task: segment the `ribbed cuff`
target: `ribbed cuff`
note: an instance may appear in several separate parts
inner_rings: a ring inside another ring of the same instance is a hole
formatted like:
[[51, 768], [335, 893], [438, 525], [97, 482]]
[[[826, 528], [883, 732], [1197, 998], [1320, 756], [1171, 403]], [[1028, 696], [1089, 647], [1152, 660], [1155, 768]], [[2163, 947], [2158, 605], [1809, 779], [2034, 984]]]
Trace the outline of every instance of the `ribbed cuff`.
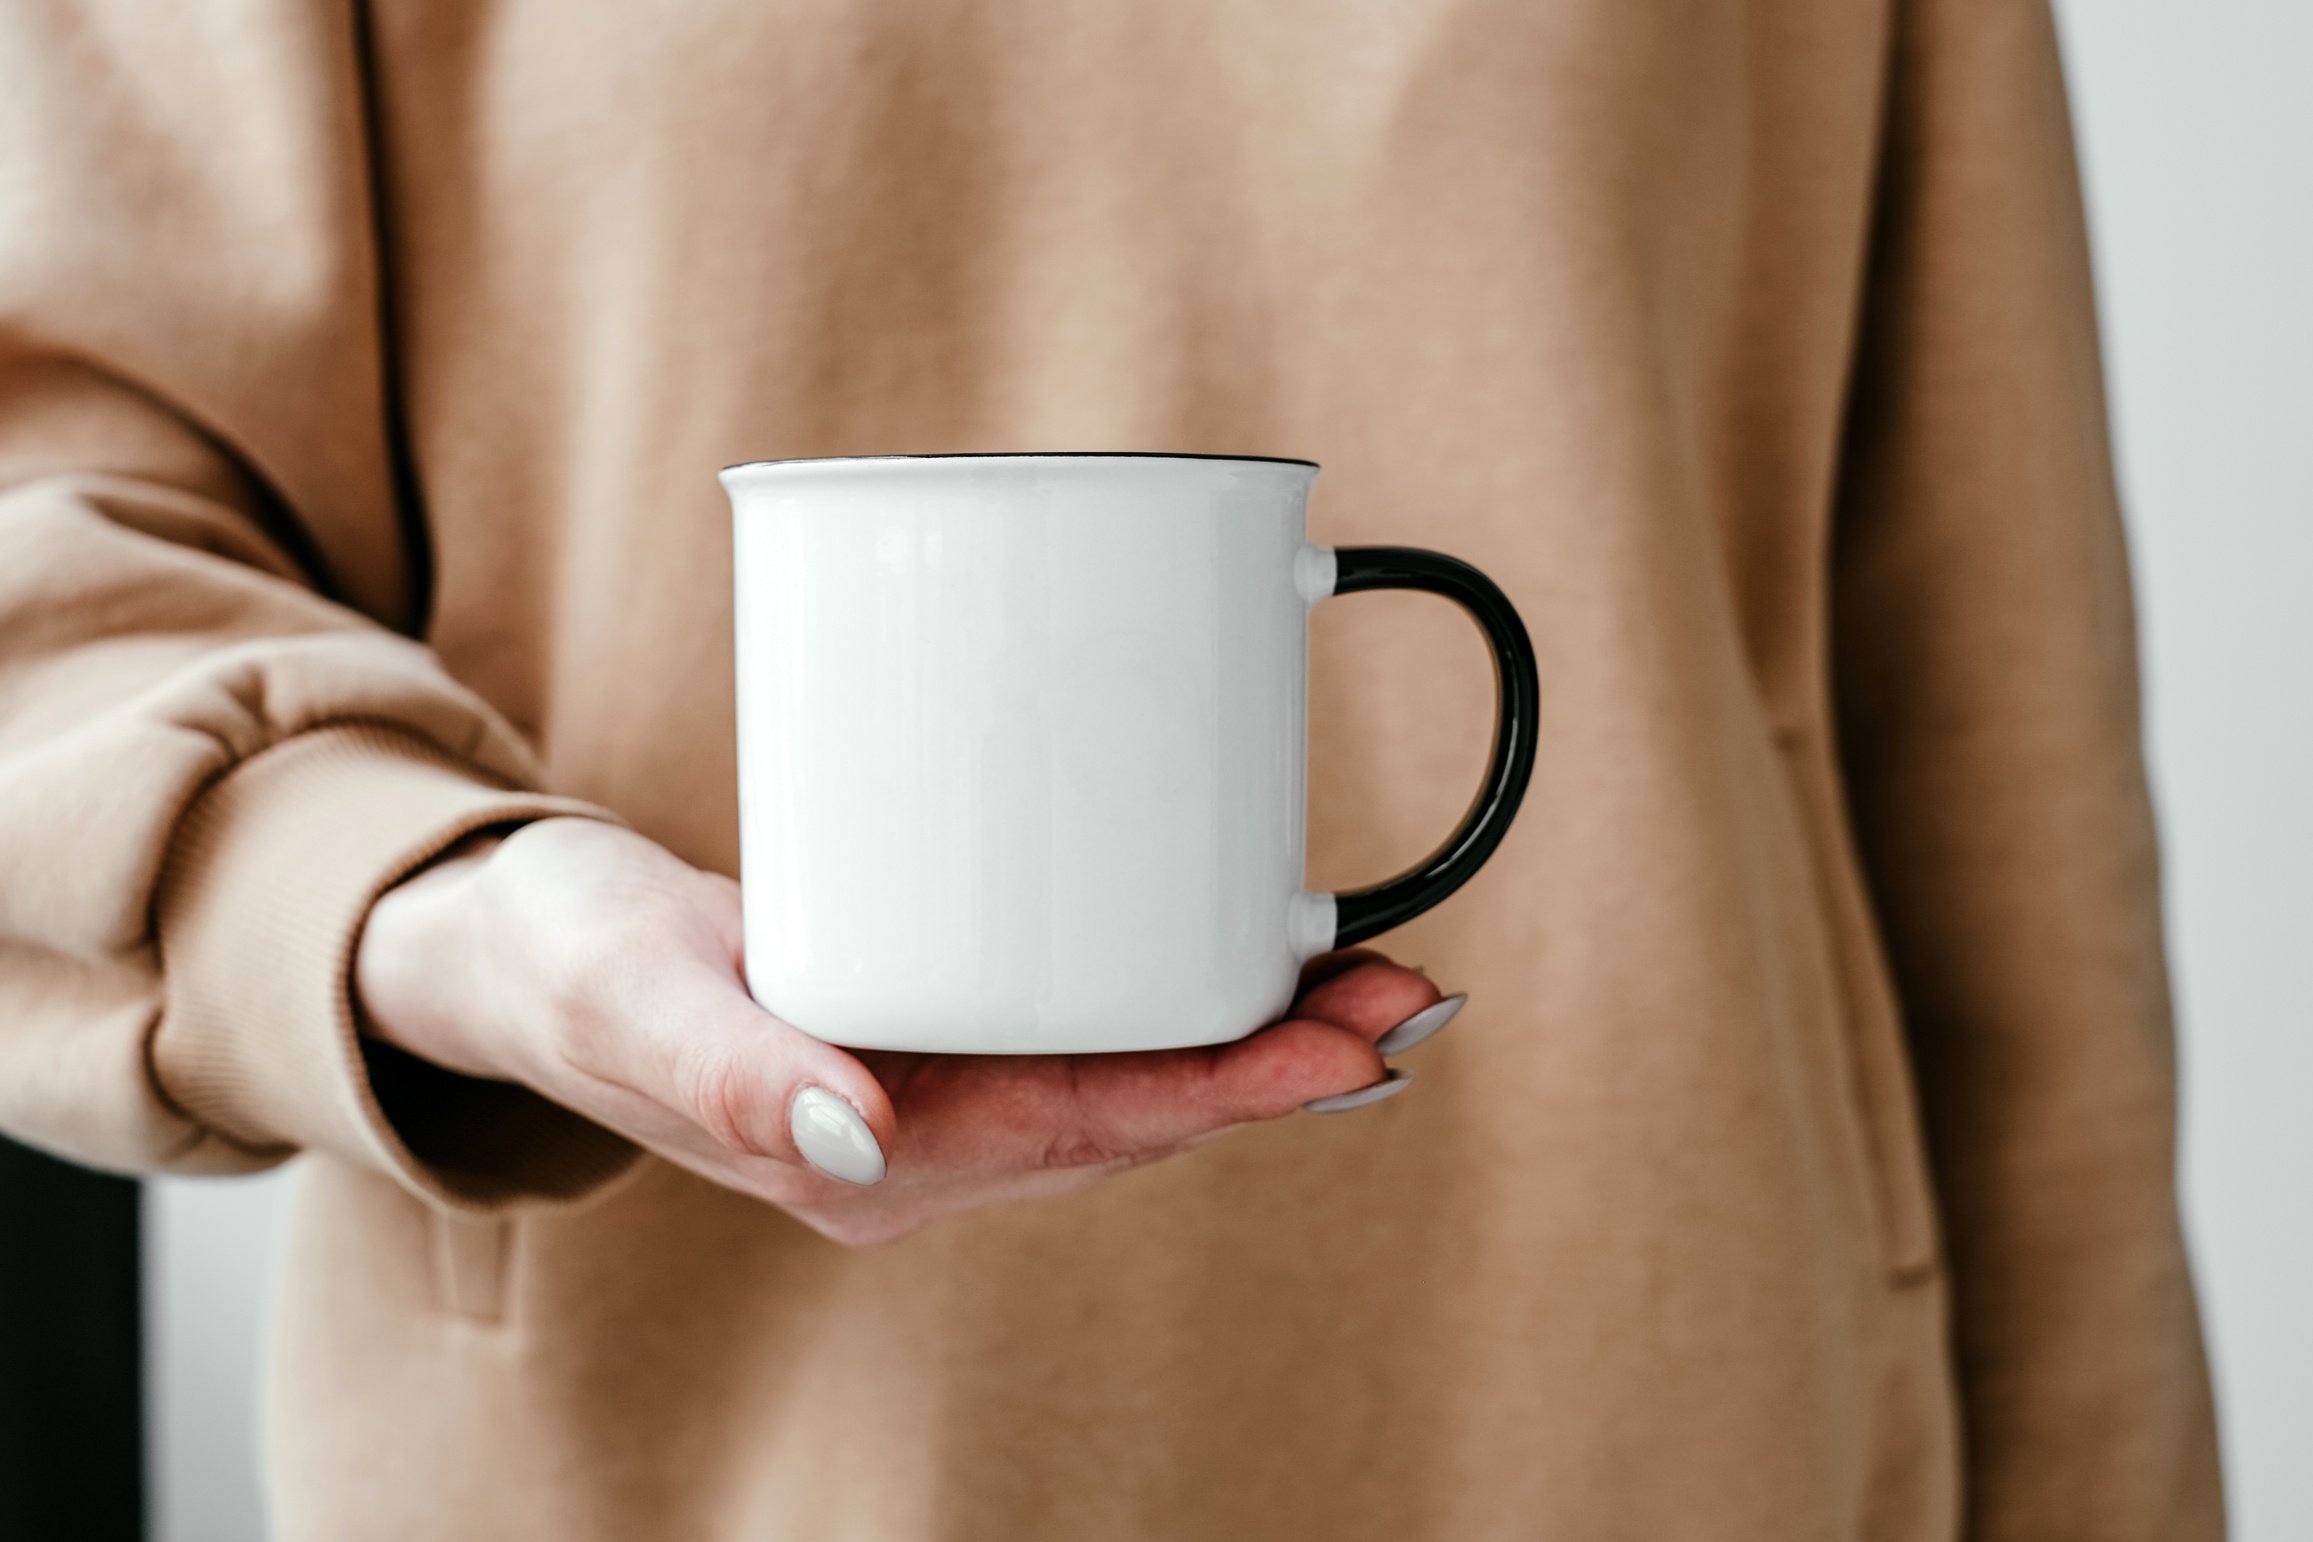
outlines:
[[377, 896], [472, 832], [551, 816], [613, 817], [584, 803], [507, 789], [426, 741], [388, 726], [346, 725], [303, 733], [245, 761], [201, 795], [179, 824], [159, 890], [157, 928], [168, 1000], [152, 1048], [152, 1068], [163, 1095], [215, 1138], [261, 1155], [315, 1149], [391, 1175], [429, 1202], [466, 1211], [578, 1199], [627, 1169], [639, 1154], [628, 1142], [524, 1088], [459, 1076], [359, 1039], [351, 1003], [351, 960], [360, 929]]

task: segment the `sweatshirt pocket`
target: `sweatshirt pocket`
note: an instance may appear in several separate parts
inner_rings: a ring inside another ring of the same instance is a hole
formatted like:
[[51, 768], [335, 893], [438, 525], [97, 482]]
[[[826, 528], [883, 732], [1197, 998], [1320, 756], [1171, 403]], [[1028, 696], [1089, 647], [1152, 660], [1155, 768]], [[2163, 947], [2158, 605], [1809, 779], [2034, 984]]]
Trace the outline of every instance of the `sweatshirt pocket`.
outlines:
[[1774, 738], [1803, 824], [1815, 903], [1827, 933], [1846, 1029], [1846, 1069], [1864, 1148], [1880, 1262], [1889, 1279], [1901, 1284], [1934, 1274], [1941, 1242], [1910, 1060], [1899, 1011], [1847, 826], [1844, 801], [1833, 767], [1811, 735], [1781, 730]]
[[446, 1314], [478, 1324], [495, 1324], [503, 1320], [515, 1240], [514, 1222], [506, 1217], [470, 1216], [430, 1209], [431, 1261], [436, 1300]]

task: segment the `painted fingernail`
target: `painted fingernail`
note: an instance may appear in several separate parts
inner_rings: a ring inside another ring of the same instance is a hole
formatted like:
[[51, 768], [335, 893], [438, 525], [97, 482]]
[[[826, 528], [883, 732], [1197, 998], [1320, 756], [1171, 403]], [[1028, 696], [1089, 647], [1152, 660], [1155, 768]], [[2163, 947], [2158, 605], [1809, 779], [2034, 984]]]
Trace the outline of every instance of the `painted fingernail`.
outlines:
[[865, 1119], [849, 1103], [823, 1088], [812, 1086], [800, 1090], [792, 1101], [790, 1115], [791, 1135], [799, 1152], [814, 1170], [847, 1183], [864, 1186], [880, 1183], [886, 1172], [885, 1158]]
[[1394, 1096], [1409, 1087], [1414, 1073], [1392, 1067], [1382, 1081], [1345, 1093], [1316, 1099], [1302, 1105], [1305, 1111], [1318, 1114], [1340, 1113], [1367, 1106]]
[[1445, 1027], [1468, 1001], [1467, 993], [1459, 993], [1445, 998], [1396, 1025], [1375, 1042], [1374, 1048], [1384, 1056], [1402, 1053], [1415, 1047]]

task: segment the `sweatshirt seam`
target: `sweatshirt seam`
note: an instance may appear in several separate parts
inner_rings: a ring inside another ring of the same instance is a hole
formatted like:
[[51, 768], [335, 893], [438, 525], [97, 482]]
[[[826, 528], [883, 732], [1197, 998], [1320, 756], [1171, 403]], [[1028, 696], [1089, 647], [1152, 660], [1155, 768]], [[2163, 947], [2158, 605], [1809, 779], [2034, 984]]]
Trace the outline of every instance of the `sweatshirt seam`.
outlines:
[[[516, 796], [530, 790], [474, 762], [469, 753], [449, 749], [410, 725], [391, 718], [354, 714], [320, 719], [245, 752], [216, 730], [199, 725], [183, 725], [214, 743], [224, 756], [219, 765], [196, 782], [178, 806], [158, 859], [147, 898], [144, 934], [164, 982], [167, 976], [167, 957], [163, 948], [160, 910], [168, 873], [184, 852], [185, 828], [197, 808], [230, 779], [281, 751], [301, 747], [314, 736], [367, 728], [391, 734], [422, 751], [432, 750], [445, 764], [436, 768], [465, 771], [489, 790]], [[415, 766], [428, 764], [423, 754], [411, 754], [399, 746], [371, 746], [380, 759], [396, 759]], [[146, 1032], [148, 1070], [152, 1064], [151, 1042], [157, 1035], [163, 1012]], [[479, 726], [467, 748], [482, 737]], [[530, 796], [552, 796], [531, 791]]]

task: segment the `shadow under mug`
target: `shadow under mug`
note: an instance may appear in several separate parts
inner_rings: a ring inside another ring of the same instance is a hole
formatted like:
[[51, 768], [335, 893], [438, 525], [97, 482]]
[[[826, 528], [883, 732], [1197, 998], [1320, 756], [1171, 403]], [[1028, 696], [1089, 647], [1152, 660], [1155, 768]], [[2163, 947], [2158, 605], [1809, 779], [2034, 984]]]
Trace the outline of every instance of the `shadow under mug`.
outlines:
[[[1467, 881], [1499, 845], [1523, 797], [1536, 747], [1537, 668], [1523, 623], [1496, 584], [1454, 557], [1398, 547], [1324, 548], [1304, 539], [1313, 462], [1270, 458], [1135, 454], [871, 456], [743, 464], [720, 474], [733, 506], [746, 979], [763, 1007], [812, 1035], [843, 1046], [965, 1053], [1066, 1053], [1157, 1049], [1232, 1041], [1276, 1019], [1290, 1003], [1301, 964], [1419, 916]], [[1304, 890], [1308, 609], [1327, 596], [1381, 588], [1422, 590], [1458, 601], [1486, 633], [1497, 667], [1498, 717], [1486, 781], [1458, 829], [1415, 869], [1370, 887], [1331, 895]]]

